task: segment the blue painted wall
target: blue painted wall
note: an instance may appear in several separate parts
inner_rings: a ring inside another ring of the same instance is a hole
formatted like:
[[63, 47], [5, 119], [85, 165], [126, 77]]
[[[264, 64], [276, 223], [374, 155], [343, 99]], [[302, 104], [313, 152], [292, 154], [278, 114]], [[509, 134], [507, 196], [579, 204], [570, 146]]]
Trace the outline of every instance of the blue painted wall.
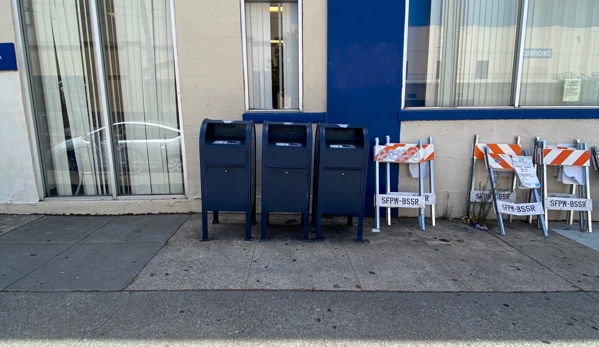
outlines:
[[[398, 120], [401, 104], [403, 34], [405, 11], [404, 0], [389, 0], [380, 2], [328, 0], [328, 50], [327, 123], [362, 124], [367, 126], [372, 146], [376, 137], [380, 137], [383, 143], [386, 135], [390, 135], [392, 143], [399, 141], [400, 124]], [[366, 201], [366, 215], [372, 212], [374, 188], [374, 163], [370, 157]]]

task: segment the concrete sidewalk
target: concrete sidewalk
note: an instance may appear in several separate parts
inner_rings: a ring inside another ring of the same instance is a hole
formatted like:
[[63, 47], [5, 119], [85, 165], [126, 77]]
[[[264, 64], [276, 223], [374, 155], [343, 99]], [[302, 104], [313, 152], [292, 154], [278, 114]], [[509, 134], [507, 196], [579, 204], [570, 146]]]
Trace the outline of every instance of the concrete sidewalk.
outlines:
[[[548, 239], [528, 223], [506, 223], [507, 236], [497, 236], [497, 230], [479, 231], [459, 222], [438, 221], [437, 226], [420, 232], [416, 219], [399, 218], [390, 226], [383, 226], [381, 233], [370, 233], [374, 220], [366, 219], [363, 244], [354, 243], [356, 229], [345, 226], [343, 218], [324, 219], [322, 242], [302, 242], [297, 215], [273, 215], [268, 242], [243, 241], [244, 215], [224, 214], [219, 225], [210, 225], [210, 242], [200, 242], [201, 218], [197, 215], [85, 216], [0, 216], [0, 346], [45, 345], [85, 346], [102, 345], [271, 345], [492, 345], [599, 345], [599, 252], [551, 231]], [[260, 227], [254, 226], [253, 235], [258, 236]]]

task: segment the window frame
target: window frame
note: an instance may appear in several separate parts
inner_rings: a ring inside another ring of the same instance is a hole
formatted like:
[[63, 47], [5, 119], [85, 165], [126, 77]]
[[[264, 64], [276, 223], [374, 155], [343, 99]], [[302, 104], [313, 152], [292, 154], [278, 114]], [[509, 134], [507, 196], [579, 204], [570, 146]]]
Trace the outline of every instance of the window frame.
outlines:
[[[287, 0], [271, 1], [266, 0], [262, 1], [258, 0], [240, 0], [241, 18], [241, 30], [243, 67], [244, 89], [244, 103], [245, 113], [294, 113], [303, 112], [304, 107], [303, 98], [303, 0], [291, 1]], [[299, 70], [298, 87], [299, 109], [250, 109], [249, 104], [249, 91], [248, 68], [247, 43], [246, 20], [246, 15], [245, 6], [246, 2], [259, 2], [263, 3], [278, 2], [297, 2], [298, 6], [298, 58]]]
[[[410, 6], [413, 0], [406, 0], [404, 22], [403, 60], [402, 77], [402, 91], [400, 97], [400, 110], [410, 112], [452, 110], [472, 111], [483, 110], [495, 110], [499, 111], [518, 110], [579, 110], [582, 112], [599, 109], [599, 105], [577, 105], [573, 106], [555, 105], [520, 105], [523, 74], [524, 54], [527, 29], [529, 6], [529, 0], [521, 0], [518, 12], [519, 16], [516, 31], [516, 39], [514, 43], [516, 48], [515, 55], [517, 58], [514, 62], [514, 79], [512, 82], [512, 105], [492, 106], [452, 106], [452, 107], [440, 106], [406, 107], [407, 93], [408, 40], [409, 36], [409, 18]], [[409, 120], [421, 119], [416, 116], [406, 118]], [[599, 118], [599, 117], [587, 117], [585, 113], [585, 118]], [[499, 117], [507, 119], [512, 118], [512, 116], [507, 117]], [[579, 118], [567, 116], [562, 118]], [[548, 118], [561, 118], [553, 116]], [[476, 119], [476, 117], [467, 119]]]

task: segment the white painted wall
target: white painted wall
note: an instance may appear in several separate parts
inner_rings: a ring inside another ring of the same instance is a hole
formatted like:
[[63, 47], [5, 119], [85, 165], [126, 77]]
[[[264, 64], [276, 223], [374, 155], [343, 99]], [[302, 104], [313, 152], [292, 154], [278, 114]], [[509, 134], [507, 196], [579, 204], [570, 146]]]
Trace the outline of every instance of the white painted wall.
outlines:
[[[33, 161], [28, 128], [25, 113], [20, 75], [18, 71], [0, 71], [0, 118], [2, 122], [0, 129], [0, 204], [11, 204], [30, 203], [39, 201], [34, 173]], [[0, 0], [0, 8], [4, 9], [0, 14], [0, 42], [7, 43], [16, 43], [16, 38], [12, 14], [12, 5], [10, 0]], [[24, 69], [19, 63], [18, 69]]]

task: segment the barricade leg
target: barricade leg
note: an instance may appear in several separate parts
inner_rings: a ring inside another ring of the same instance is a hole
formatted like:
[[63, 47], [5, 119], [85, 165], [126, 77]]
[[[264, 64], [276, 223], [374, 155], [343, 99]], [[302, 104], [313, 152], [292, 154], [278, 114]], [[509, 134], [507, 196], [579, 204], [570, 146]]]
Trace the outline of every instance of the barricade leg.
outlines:
[[467, 196], [468, 199], [467, 204], [467, 216], [468, 220], [470, 220], [474, 204], [471, 200], [471, 194], [475, 187], [475, 180], [476, 162], [477, 162], [476, 158], [474, 154], [476, 145], [478, 144], [478, 135], [475, 135], [474, 139], [474, 143], [472, 149], [472, 159], [471, 164], [470, 177], [469, 188]]
[[[489, 175], [489, 179], [491, 184], [491, 189], [494, 207], [496, 214], [500, 231], [500, 235], [504, 236], [505, 234], [504, 226], [503, 222], [502, 215], [499, 210], [498, 203], [498, 198], [496, 190], [496, 184], [494, 174], [494, 172], [490, 165], [487, 164], [488, 171]], [[485, 148], [485, 156], [488, 156], [489, 150], [488, 148]]]
[[[375, 204], [374, 202], [375, 210], [375, 216], [376, 222], [375, 220], [376, 225], [372, 232], [380, 232], [380, 209], [377, 205], [376, 197], [379, 193], [379, 188], [380, 190], [379, 183], [380, 185], [379, 170], [379, 161], [375, 161]], [[379, 137], [375, 138], [375, 149], [379, 144]]]
[[[544, 210], [544, 228], [548, 230], [548, 210], [546, 204], [546, 200], [548, 192], [547, 181], [547, 164], [546, 166], [543, 158], [541, 163], [542, 169], [542, 182], [543, 194], [542, 194]], [[542, 141], [541, 151], [542, 150], [546, 147], [546, 141]]]
[[[546, 223], [544, 214], [539, 214], [538, 217], [540, 221], [541, 227], [542, 225], [543, 235], [546, 237], [550, 236], [548, 234], [548, 232], [547, 223]], [[540, 199], [539, 193], [537, 189], [532, 189], [536, 202], [541, 202], [541, 197]]]
[[[590, 186], [589, 171], [589, 167], [585, 167], [586, 184], [586, 188], [585, 190], [586, 192], [585, 197], [586, 199], [590, 199], [591, 194], [590, 193]], [[591, 211], [586, 211], [587, 217], [587, 232], [592, 233], [592, 215]]]
[[[424, 195], [424, 178], [423, 161], [418, 164], [419, 168], [419, 194], [422, 198]], [[420, 229], [424, 231], [425, 229], [425, 208], [419, 209], [419, 211]], [[422, 140], [418, 141], [419, 148], [422, 148]]]
[[[427, 163], [429, 163], [429, 186], [430, 190], [429, 191], [434, 194], [435, 191], [434, 186], [434, 160], [431, 160]], [[430, 210], [432, 226], [434, 227], [436, 224], [436, 217], [435, 204], [431, 204], [430, 206]], [[433, 145], [433, 138], [429, 136], [429, 144]]]
[[[512, 188], [511, 192], [515, 192], [516, 191], [517, 177], [515, 170], [512, 174]], [[520, 136], [517, 136], [515, 139], [516, 144], [520, 145]], [[510, 223], [513, 222], [513, 216], [511, 215], [509, 215], [508, 220]]]
[[[390, 175], [391, 170], [390, 169], [390, 163], [386, 163], [386, 193], [389, 194], [391, 190]], [[391, 224], [391, 208], [389, 207], [387, 208], [386, 209], [386, 217], [387, 225], [390, 226]], [[386, 145], [390, 145], [390, 136], [386, 135]], [[399, 188], [398, 186], [398, 190], [399, 192]]]

